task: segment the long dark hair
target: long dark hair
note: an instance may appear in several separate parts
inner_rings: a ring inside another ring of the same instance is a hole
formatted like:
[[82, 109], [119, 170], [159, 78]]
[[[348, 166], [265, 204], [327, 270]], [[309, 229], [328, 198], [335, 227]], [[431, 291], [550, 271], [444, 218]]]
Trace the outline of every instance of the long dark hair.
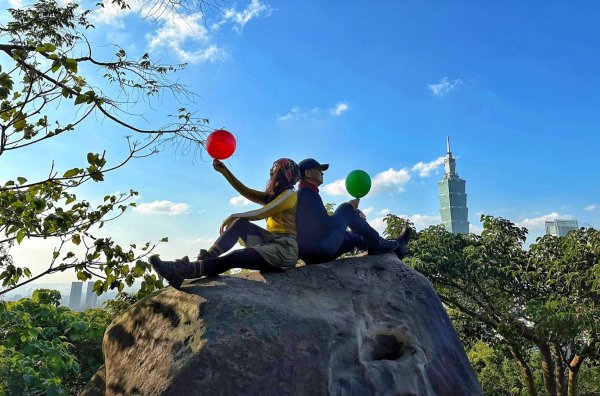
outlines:
[[286, 158], [282, 158], [274, 162], [273, 167], [277, 168], [271, 175], [266, 188], [265, 192], [267, 195], [266, 203], [270, 202], [287, 189], [293, 189], [295, 184], [297, 183], [300, 177], [300, 174], [298, 166], [293, 160]]

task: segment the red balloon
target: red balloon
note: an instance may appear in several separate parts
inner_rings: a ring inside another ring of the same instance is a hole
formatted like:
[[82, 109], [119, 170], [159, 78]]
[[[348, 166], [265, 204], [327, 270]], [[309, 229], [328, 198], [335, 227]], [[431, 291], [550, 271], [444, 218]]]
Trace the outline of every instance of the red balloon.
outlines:
[[211, 157], [215, 159], [222, 160], [229, 158], [234, 152], [236, 148], [236, 140], [234, 136], [228, 131], [222, 129], [220, 130], [216, 130], [209, 135], [206, 142], [206, 148], [208, 153]]

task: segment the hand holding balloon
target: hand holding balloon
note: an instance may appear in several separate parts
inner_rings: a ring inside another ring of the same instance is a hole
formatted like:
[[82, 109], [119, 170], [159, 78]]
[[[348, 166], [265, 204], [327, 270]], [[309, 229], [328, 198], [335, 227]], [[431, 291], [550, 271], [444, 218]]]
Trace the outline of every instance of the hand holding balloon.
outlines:
[[357, 198], [349, 201], [347, 202], [356, 210], [358, 210], [359, 202], [360, 204], [360, 200], [361, 199]]
[[228, 131], [222, 129], [213, 131], [208, 137], [206, 141], [206, 149], [209, 155], [213, 158], [219, 160], [223, 160], [229, 158], [234, 152], [236, 148], [236, 141], [234, 136]]
[[369, 175], [364, 171], [360, 170], [355, 170], [350, 172], [346, 178], [345, 184], [347, 190], [350, 195], [356, 198], [361, 198], [365, 196], [370, 191], [371, 185], [371, 179]]
[[226, 174], [224, 173], [227, 172], [228, 169], [227, 168], [223, 162], [217, 159], [214, 159], [213, 162], [213, 168], [218, 172], [222, 174]]

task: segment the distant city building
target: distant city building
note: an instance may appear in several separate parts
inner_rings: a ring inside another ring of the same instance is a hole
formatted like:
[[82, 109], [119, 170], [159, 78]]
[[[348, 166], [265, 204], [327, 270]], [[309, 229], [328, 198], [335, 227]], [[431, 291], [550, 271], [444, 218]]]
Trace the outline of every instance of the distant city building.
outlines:
[[92, 290], [93, 288], [94, 283], [92, 282], [87, 282], [86, 296], [85, 301], [85, 308], [95, 308], [97, 305], [97, 297], [96, 293]]
[[577, 220], [555, 219], [556, 220], [545, 221], [546, 235], [552, 235], [557, 237], [561, 237], [566, 235], [570, 231], [579, 229]]
[[466, 182], [457, 175], [455, 168], [455, 160], [452, 156], [450, 145], [449, 136], [447, 139], [447, 152], [445, 160], [445, 173], [443, 179], [438, 183], [439, 193], [441, 219], [443, 224], [448, 231], [454, 233], [468, 233], [469, 229], [467, 200], [465, 189]]
[[82, 295], [82, 287], [83, 283], [81, 282], [72, 282], [71, 285], [71, 289], [69, 303], [69, 308], [74, 311], [76, 311], [80, 310], [81, 301]]

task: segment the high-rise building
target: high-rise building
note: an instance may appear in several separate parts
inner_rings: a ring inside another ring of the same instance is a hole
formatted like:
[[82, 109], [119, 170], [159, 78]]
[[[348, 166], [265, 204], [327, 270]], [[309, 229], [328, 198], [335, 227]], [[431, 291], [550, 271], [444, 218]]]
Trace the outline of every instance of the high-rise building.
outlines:
[[545, 223], [546, 235], [552, 235], [557, 237], [561, 237], [566, 235], [570, 231], [579, 229], [577, 220], [559, 219], [555, 219], [550, 221], [546, 220]]
[[76, 311], [80, 310], [81, 301], [82, 293], [82, 287], [83, 283], [81, 282], [72, 282], [71, 285], [71, 289], [69, 303], [69, 308], [74, 311]]
[[445, 173], [442, 180], [438, 183], [439, 193], [441, 219], [443, 224], [448, 231], [454, 233], [468, 233], [469, 229], [467, 199], [465, 188], [466, 182], [458, 176], [455, 169], [456, 165], [451, 153], [449, 137], [447, 137], [447, 152], [444, 163], [445, 165]]
[[93, 287], [94, 283], [92, 282], [87, 282], [86, 296], [85, 301], [85, 308], [95, 308], [97, 304], [97, 296], [95, 292], [93, 291]]

